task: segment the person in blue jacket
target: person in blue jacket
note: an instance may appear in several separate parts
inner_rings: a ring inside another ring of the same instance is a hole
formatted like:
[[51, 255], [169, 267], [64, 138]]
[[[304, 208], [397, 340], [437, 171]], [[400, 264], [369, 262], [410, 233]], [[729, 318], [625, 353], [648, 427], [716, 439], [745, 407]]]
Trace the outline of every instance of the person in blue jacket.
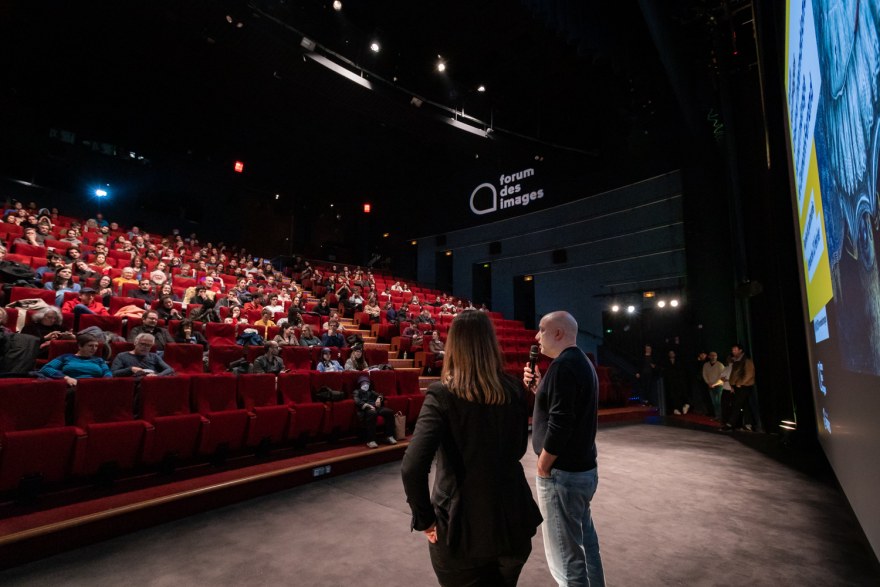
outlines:
[[101, 341], [93, 335], [88, 333], [81, 333], [76, 336], [78, 351], [74, 354], [65, 354], [55, 358], [42, 367], [39, 372], [43, 376], [55, 379], [63, 379], [72, 387], [76, 387], [78, 379], [112, 377], [112, 373], [106, 362], [96, 354], [101, 346]]

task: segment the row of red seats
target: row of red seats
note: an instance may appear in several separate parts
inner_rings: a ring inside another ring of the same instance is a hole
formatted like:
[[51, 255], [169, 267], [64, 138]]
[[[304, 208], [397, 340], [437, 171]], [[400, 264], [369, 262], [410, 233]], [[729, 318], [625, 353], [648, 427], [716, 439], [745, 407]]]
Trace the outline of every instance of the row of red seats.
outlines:
[[[68, 389], [63, 381], [19, 379], [0, 380], [0, 492], [16, 488], [25, 479], [38, 477], [49, 484], [73, 477], [87, 477], [105, 470], [130, 470], [143, 466], [154, 466], [169, 458], [179, 459], [206, 458], [241, 449], [354, 435], [358, 426], [353, 399], [327, 403], [313, 401], [313, 392], [325, 386], [350, 395], [361, 373], [294, 372], [276, 377], [269, 375], [218, 376], [212, 375], [143, 378], [138, 384], [140, 418], [133, 418], [136, 382], [132, 379], [82, 379], [74, 389], [74, 422], [65, 425], [65, 396]], [[414, 425], [424, 398], [419, 389], [418, 375], [412, 372], [376, 371], [369, 373], [375, 388], [386, 396], [386, 406], [407, 415], [408, 425]]]

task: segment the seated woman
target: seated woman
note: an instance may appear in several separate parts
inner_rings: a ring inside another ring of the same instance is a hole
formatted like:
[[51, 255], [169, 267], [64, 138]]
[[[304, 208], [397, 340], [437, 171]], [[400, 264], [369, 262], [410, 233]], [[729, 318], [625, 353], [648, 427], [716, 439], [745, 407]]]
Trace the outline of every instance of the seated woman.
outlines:
[[102, 275], [107, 275], [113, 267], [113, 266], [106, 262], [106, 254], [102, 253], [97, 253], [94, 259], [90, 265], [91, 269], [96, 272]]
[[344, 370], [349, 371], [363, 371], [368, 370], [369, 366], [364, 356], [364, 351], [362, 345], [356, 344], [351, 349], [351, 353], [348, 360], [345, 362]]
[[112, 280], [115, 295], [121, 295], [123, 285], [131, 284], [136, 286], [140, 283], [136, 278], [136, 270], [132, 267], [126, 267], [121, 270], [121, 275]]
[[208, 346], [208, 342], [202, 333], [193, 329], [193, 321], [189, 319], [185, 319], [179, 325], [177, 331], [174, 335], [174, 343], [198, 344], [202, 345], [204, 350], [207, 350]]
[[159, 289], [159, 297], [169, 297], [175, 302], [180, 302], [181, 300], [179, 296], [175, 294], [171, 284], [166, 282]]
[[48, 355], [48, 349], [52, 340], [72, 340], [76, 338], [73, 333], [62, 328], [62, 313], [57, 307], [49, 306], [35, 312], [32, 317], [32, 321], [25, 325], [21, 332], [38, 338], [40, 342], [38, 358], [46, 358]]
[[52, 282], [45, 284], [44, 289], [56, 291], [56, 305], [61, 307], [64, 297], [64, 293], [69, 291], [76, 292], [80, 292], [80, 285], [72, 280], [72, 270], [68, 267], [61, 267], [56, 273]]
[[75, 354], [65, 354], [55, 358], [40, 369], [39, 374], [43, 376], [55, 379], [64, 379], [69, 386], [76, 386], [78, 379], [89, 378], [107, 378], [112, 377], [112, 373], [104, 360], [96, 355], [101, 345], [101, 341], [94, 335], [87, 333], [80, 333], [76, 338], [78, 350]]
[[434, 330], [432, 333], [432, 338], [429, 342], [429, 351], [435, 354], [439, 358], [443, 358], [445, 351], [445, 346], [444, 342], [440, 338], [440, 334], [438, 330]]
[[229, 324], [247, 324], [248, 322], [246, 317], [242, 316], [242, 310], [241, 306], [232, 306], [230, 310], [229, 315], [224, 319], [224, 323]]
[[302, 327], [304, 325], [304, 321], [302, 317], [300, 308], [292, 305], [288, 311], [287, 320], [287, 324], [298, 327]]
[[300, 345], [308, 347], [317, 346], [321, 345], [321, 340], [312, 333], [311, 325], [306, 324], [302, 328], [300, 336]]
[[325, 347], [322, 351], [320, 360], [318, 362], [316, 371], [323, 372], [343, 371], [344, 370], [337, 360], [332, 359], [332, 350]]
[[379, 305], [375, 296], [371, 296], [370, 300], [369, 300], [364, 308], [364, 312], [369, 316], [371, 322], [376, 323], [380, 322], [381, 309]]
[[272, 319], [272, 313], [268, 307], [262, 309], [260, 319], [254, 323], [261, 335], [265, 340], [268, 336], [268, 329], [277, 325]]
[[173, 319], [180, 320], [184, 318], [183, 314], [174, 306], [174, 300], [168, 296], [164, 296], [160, 298], [160, 302], [156, 310], [160, 319], [167, 321]]
[[109, 307], [110, 303], [110, 299], [114, 294], [114, 289], [112, 285], [112, 281], [110, 275], [105, 275], [100, 278], [96, 287], [98, 299], [100, 299], [102, 303], [105, 307]]
[[274, 337], [274, 342], [281, 346], [300, 346], [300, 342], [295, 333], [296, 326], [288, 323], [279, 334]]

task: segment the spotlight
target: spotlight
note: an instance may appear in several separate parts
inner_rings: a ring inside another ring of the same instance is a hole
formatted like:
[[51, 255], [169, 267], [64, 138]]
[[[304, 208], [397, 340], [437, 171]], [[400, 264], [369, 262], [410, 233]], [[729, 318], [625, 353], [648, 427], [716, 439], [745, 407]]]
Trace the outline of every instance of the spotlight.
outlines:
[[335, 0], [332, 4], [333, 10], [338, 12], [342, 10], [342, 2], [339, 0]]
[[673, 307], [678, 307], [679, 305], [679, 301], [676, 299], [674, 299], [670, 301], [670, 306]]
[[415, 240], [413, 240], [409, 243], [414, 246], [417, 245], [417, 241]]
[[445, 72], [446, 68], [446, 64], [442, 59], [439, 59], [436, 65], [437, 71], [443, 73], [441, 72]]
[[480, 85], [477, 89], [478, 92], [483, 93], [487, 90], [486, 89], [484, 85]]
[[109, 193], [105, 190], [100, 188], [95, 190], [95, 195], [98, 197], [106, 197]]
[[275, 194], [275, 200], [279, 200], [280, 198], [280, 194]]
[[616, 304], [615, 304], [611, 306], [611, 311], [615, 313], [620, 311], [620, 306]]
[[633, 314], [635, 311], [635, 307], [632, 305], [628, 305], [630, 306], [627, 306], [626, 310], [628, 314]]
[[667, 305], [666, 304], [665, 300], [660, 300], [656, 303], [659, 308], [663, 308]]
[[316, 42], [304, 36], [299, 45], [309, 51], [314, 51], [316, 47]]
[[380, 50], [380, 45], [376, 42], [372, 42], [370, 46], [371, 51], [375, 52], [373, 53], [378, 53]]
[[416, 97], [412, 97], [410, 103], [412, 105], [416, 107], [421, 107], [422, 103], [424, 102], [420, 99]]
[[386, 232], [382, 234], [383, 239], [384, 238], [388, 238], [390, 235], [390, 233]]

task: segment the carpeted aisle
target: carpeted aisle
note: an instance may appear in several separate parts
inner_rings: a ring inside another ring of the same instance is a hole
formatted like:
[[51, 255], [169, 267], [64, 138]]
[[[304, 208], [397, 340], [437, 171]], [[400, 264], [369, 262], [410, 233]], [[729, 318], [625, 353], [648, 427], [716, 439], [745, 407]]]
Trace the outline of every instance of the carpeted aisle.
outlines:
[[[600, 483], [594, 510], [609, 585], [628, 587], [646, 585], [876, 585], [880, 582], [872, 556], [858, 538], [858, 530], [841, 496], [832, 488], [780, 464], [726, 435], [655, 425], [630, 425], [599, 429]], [[139, 585], [185, 587], [196, 585], [270, 585], [325, 586], [373, 585], [406, 587], [435, 584], [422, 534], [409, 532], [409, 515], [399, 478], [399, 463], [391, 463], [168, 524], [0, 573], [0, 585]], [[545, 565], [540, 533], [519, 584], [527, 586], [553, 585]], [[531, 478], [535, 457], [528, 453], [523, 463]]]

